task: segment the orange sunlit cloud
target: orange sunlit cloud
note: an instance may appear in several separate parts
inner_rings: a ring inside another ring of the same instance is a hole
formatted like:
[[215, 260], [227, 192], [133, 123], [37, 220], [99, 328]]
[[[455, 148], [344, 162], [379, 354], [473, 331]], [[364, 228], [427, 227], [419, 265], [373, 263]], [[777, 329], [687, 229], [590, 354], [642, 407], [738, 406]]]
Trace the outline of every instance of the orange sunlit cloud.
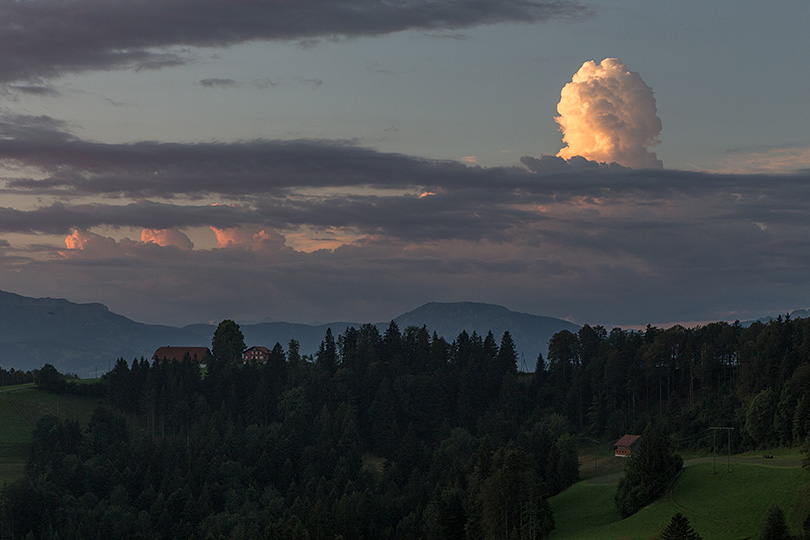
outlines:
[[183, 249], [193, 249], [194, 245], [186, 234], [176, 229], [143, 229], [141, 233], [141, 242], [148, 243], [153, 243], [163, 247], [170, 246], [174, 246]]
[[75, 230], [73, 233], [65, 238], [65, 244], [68, 250], [59, 251], [59, 254], [64, 257], [70, 257], [80, 252], [87, 252], [91, 253], [95, 256], [110, 257], [119, 256], [123, 253], [115, 239], [96, 234], [88, 231]]
[[75, 230], [73, 233], [65, 238], [65, 243], [67, 248], [71, 250], [82, 250], [88, 242], [89, 240], [87, 233], [80, 232], [79, 230]]
[[656, 111], [656, 104], [652, 89], [644, 83], [638, 73], [629, 71], [621, 61], [615, 58], [607, 58], [598, 64], [592, 61], [585, 62], [569, 83], [563, 87], [557, 108], [559, 115], [555, 119], [563, 133], [563, 142], [567, 144], [556, 155], [566, 160], [578, 155], [593, 161], [605, 163], [615, 162], [630, 168], [661, 168], [662, 164], [648, 147], [657, 144], [662, 125]]
[[228, 248], [239, 248], [252, 251], [267, 250], [280, 250], [287, 249], [286, 244], [286, 240], [284, 236], [272, 230], [260, 229], [248, 227], [220, 229], [212, 226], [211, 229], [214, 233], [216, 237], [216, 247], [221, 249]]

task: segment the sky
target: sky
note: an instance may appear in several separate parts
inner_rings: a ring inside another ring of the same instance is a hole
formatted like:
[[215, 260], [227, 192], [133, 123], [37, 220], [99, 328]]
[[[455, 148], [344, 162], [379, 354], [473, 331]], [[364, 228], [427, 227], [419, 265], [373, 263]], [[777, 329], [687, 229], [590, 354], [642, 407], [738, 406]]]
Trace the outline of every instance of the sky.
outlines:
[[810, 307], [810, 38], [810, 4], [805, 0], [684, 2], [524, 0], [0, 0], [0, 289], [28, 296], [103, 303], [113, 311], [142, 322], [181, 325], [229, 318], [242, 322], [280, 320], [305, 323], [386, 321], [428, 302], [476, 301], [500, 304], [510, 309], [607, 327], [749, 319]]

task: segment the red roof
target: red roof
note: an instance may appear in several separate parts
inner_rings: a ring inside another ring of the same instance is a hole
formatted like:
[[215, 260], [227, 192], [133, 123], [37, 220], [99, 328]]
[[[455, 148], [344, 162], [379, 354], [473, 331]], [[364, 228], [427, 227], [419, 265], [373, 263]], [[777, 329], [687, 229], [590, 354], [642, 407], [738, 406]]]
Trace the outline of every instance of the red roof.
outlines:
[[614, 443], [614, 448], [619, 447], [625, 447], [630, 448], [635, 446], [640, 438], [640, 435], [629, 435], [627, 434]]
[[187, 353], [191, 360], [199, 362], [203, 361], [207, 356], [211, 356], [210, 350], [206, 347], [183, 347], [165, 346], [159, 348], [153, 355], [152, 360], [159, 361], [157, 360], [182, 361]]

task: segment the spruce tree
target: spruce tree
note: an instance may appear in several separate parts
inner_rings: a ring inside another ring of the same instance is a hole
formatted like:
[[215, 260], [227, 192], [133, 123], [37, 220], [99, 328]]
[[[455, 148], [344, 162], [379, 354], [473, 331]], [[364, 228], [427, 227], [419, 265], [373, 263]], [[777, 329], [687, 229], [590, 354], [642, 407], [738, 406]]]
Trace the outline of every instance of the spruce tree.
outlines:
[[702, 537], [696, 532], [693, 529], [689, 523], [687, 518], [680, 513], [676, 513], [672, 518], [659, 537], [660, 540], [702, 540]]
[[331, 374], [334, 374], [338, 366], [338, 356], [336, 343], [331, 328], [327, 328], [324, 340], [322, 341], [316, 354], [316, 365]]
[[502, 373], [517, 373], [517, 361], [518, 357], [513, 339], [511, 335], [508, 331], [505, 331], [502, 337], [501, 343], [498, 350], [497, 359], [498, 366]]

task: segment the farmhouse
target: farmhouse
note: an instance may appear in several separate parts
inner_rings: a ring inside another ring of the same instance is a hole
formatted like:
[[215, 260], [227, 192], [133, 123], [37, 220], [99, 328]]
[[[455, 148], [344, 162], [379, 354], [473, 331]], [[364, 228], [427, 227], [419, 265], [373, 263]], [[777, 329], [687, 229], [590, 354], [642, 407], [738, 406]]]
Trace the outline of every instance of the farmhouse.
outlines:
[[631, 435], [627, 434], [614, 443], [615, 457], [630, 457], [633, 451], [638, 445], [639, 435]]
[[267, 347], [261, 346], [252, 346], [244, 351], [242, 354], [243, 363], [265, 363], [268, 361], [271, 351]]
[[212, 356], [208, 347], [186, 347], [164, 346], [156, 350], [152, 358], [153, 361], [179, 361], [190, 360], [199, 363], [204, 363]]

